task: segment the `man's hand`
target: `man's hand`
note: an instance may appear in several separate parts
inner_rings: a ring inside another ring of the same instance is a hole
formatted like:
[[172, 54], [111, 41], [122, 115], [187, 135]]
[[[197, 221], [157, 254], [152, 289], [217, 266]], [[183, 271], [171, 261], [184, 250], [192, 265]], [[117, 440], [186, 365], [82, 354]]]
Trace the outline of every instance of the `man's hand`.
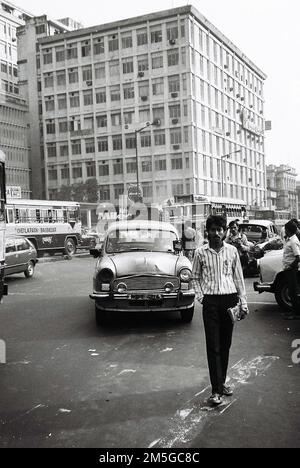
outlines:
[[242, 320], [249, 314], [249, 310], [247, 305], [246, 304], [241, 306], [240, 320]]

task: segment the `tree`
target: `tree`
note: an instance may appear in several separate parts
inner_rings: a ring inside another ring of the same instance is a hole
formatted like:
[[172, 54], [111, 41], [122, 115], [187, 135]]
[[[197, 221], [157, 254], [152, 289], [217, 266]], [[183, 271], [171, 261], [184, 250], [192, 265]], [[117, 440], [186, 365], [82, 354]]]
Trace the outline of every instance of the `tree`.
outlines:
[[87, 179], [85, 183], [85, 201], [86, 201], [90, 203], [96, 203], [98, 200], [98, 186], [97, 179], [95, 178], [90, 178], [92, 179]]
[[57, 194], [57, 200], [67, 201], [71, 201], [73, 199], [72, 196], [72, 186], [70, 186], [62, 185], [58, 193]]

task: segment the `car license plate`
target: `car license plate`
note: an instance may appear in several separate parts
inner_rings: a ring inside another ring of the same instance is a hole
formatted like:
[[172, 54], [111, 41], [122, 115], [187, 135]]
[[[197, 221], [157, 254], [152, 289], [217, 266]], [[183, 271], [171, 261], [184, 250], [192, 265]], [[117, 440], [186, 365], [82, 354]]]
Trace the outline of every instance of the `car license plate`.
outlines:
[[158, 294], [154, 295], [148, 294], [133, 294], [128, 298], [131, 300], [137, 301], [154, 300], [160, 300], [162, 299], [162, 295]]

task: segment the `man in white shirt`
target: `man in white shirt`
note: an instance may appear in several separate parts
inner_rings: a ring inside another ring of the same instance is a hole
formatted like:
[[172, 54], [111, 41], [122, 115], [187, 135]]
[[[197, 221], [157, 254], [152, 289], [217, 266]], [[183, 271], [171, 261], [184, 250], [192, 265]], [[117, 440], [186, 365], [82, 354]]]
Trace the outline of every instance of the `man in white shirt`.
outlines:
[[285, 224], [286, 242], [284, 247], [283, 258], [283, 268], [286, 280], [288, 284], [289, 293], [294, 313], [286, 318], [296, 318], [300, 317], [300, 303], [299, 288], [298, 279], [300, 274], [298, 271], [300, 260], [300, 242], [297, 236], [297, 225], [293, 221], [289, 221], [289, 222]]
[[209, 243], [196, 250], [193, 263], [193, 282], [197, 300], [203, 304], [203, 317], [206, 340], [207, 355], [212, 391], [209, 402], [214, 405], [222, 404], [222, 395], [230, 396], [233, 392], [231, 388], [225, 384], [233, 329], [233, 325], [227, 309], [233, 307], [240, 301], [242, 306], [243, 318], [248, 312], [245, 287], [241, 263], [237, 248], [223, 241], [226, 231], [226, 219], [221, 216], [210, 216], [206, 222]]

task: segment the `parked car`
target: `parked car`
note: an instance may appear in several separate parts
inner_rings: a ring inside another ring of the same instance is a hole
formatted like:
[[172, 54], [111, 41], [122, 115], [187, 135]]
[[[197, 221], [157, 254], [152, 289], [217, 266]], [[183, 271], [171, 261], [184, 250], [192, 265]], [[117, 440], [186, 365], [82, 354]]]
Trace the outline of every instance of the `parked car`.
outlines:
[[94, 256], [99, 257], [96, 266], [93, 282], [93, 293], [89, 296], [95, 300], [95, 312], [97, 325], [104, 325], [110, 311], [124, 312], [129, 311], [179, 311], [183, 322], [189, 322], [193, 319], [195, 294], [191, 284], [191, 262], [182, 253], [182, 248], [176, 228], [170, 224], [154, 221], [119, 221], [110, 225], [106, 233], [102, 249], [91, 251]]
[[272, 221], [268, 220], [250, 220], [249, 222], [239, 223], [239, 227], [242, 231], [247, 237], [248, 241], [254, 243], [252, 244], [264, 243], [276, 238], [280, 238], [280, 236], [275, 225]]
[[80, 244], [79, 242], [76, 249], [81, 250], [89, 250], [94, 249], [99, 241], [99, 236], [97, 232], [95, 231], [89, 231], [85, 229], [82, 230], [82, 231]]
[[25, 278], [31, 278], [34, 274], [35, 267], [38, 261], [37, 256], [37, 252], [34, 246], [27, 238], [20, 236], [11, 236], [6, 238], [5, 243], [5, 271], [4, 275], [7, 276], [13, 274], [20, 273], [24, 272]]
[[[260, 293], [265, 292], [273, 293], [278, 304], [282, 308], [290, 311], [292, 307], [287, 284], [284, 275], [282, 267], [283, 249], [275, 250], [267, 251], [262, 258], [258, 260], [258, 262], [260, 273], [260, 281], [254, 283], [254, 290]], [[300, 285], [300, 271], [298, 271], [298, 281]]]

